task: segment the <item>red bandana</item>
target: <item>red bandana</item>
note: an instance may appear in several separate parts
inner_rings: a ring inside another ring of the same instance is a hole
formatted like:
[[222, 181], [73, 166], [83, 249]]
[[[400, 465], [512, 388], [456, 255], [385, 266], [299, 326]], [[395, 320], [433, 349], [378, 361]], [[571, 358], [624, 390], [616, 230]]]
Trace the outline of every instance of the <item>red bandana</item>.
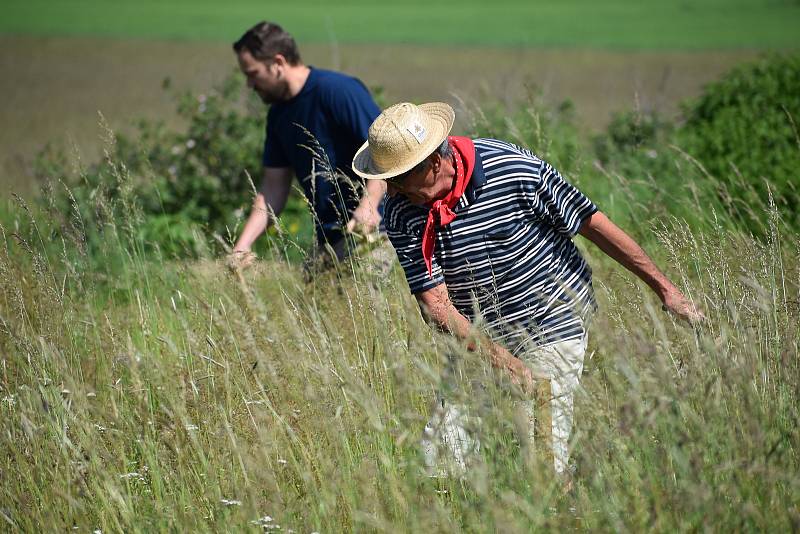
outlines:
[[469, 138], [450, 136], [448, 141], [452, 149], [455, 163], [456, 177], [454, 186], [446, 196], [429, 204], [430, 209], [423, 235], [422, 244], [422, 250], [429, 276], [432, 276], [432, 260], [435, 243], [435, 230], [439, 227], [446, 226], [456, 218], [456, 214], [452, 210], [457, 204], [466, 189], [475, 166], [475, 151], [473, 142]]

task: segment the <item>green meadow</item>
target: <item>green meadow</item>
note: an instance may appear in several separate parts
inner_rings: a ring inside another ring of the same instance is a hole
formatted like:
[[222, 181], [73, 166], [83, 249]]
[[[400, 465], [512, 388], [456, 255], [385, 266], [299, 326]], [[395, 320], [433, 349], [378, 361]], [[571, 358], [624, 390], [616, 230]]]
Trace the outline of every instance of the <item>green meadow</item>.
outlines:
[[[663, 184], [659, 177], [624, 177], [615, 167], [593, 174], [585, 162], [569, 175], [648, 249], [673, 280], [707, 311], [708, 323], [695, 331], [664, 314], [652, 293], [592, 246], [578, 239], [593, 269], [600, 308], [592, 323], [573, 440], [574, 489], [566, 494], [546, 462], [546, 448], [530, 461], [520, 453], [526, 431], [514, 406], [519, 394], [477, 354], [467, 353], [424, 324], [398, 267], [389, 277], [376, 277], [359, 257], [305, 282], [293, 257], [306, 254], [287, 221], [265, 244], [258, 266], [237, 278], [208, 250], [192, 261], [165, 255], [139, 232], [147, 222], [131, 192], [142, 178], [111, 158], [106, 181], [65, 210], [17, 201], [0, 228], [0, 524], [9, 531], [152, 532], [559, 532], [792, 531], [800, 527], [800, 368], [798, 357], [800, 324], [798, 242], [773, 205], [749, 205], [750, 214], [767, 230], [762, 239], [738, 228], [731, 218], [694, 195], [703, 170], [678, 151], [665, 150], [664, 158], [691, 179]], [[483, 451], [465, 478], [430, 480], [423, 474], [418, 441], [441, 381], [447, 353], [463, 357], [464, 370], [453, 396], [470, 406]], [[497, 134], [511, 139], [525, 125], [514, 121]], [[692, 225], [671, 214], [681, 209], [695, 214]], [[99, 225], [81, 213], [106, 213]], [[469, 388], [477, 382], [486, 387], [473, 397]]]
[[[569, 99], [587, 133], [606, 127], [613, 113], [636, 107], [675, 116], [680, 102], [699, 93], [701, 87], [738, 63], [767, 50], [792, 50], [800, 46], [800, 7], [796, 2], [755, 0], [683, 2], [632, 1], [596, 2], [582, 0], [525, 2], [343, 2], [169, 1], [163, 2], [6, 0], [0, 18], [0, 69], [7, 74], [0, 84], [0, 183], [27, 194], [37, 188], [29, 179], [36, 155], [47, 142], [77, 151], [90, 160], [101, 155], [98, 111], [116, 131], [129, 132], [138, 118], [163, 119], [178, 128], [174, 93], [187, 89], [203, 91], [221, 81], [235, 67], [229, 44], [258, 19], [278, 20], [295, 35], [307, 62], [322, 68], [342, 69], [361, 78], [371, 88], [380, 88], [388, 101], [413, 100], [479, 101], [486, 98], [511, 103], [523, 102], [531, 92], [540, 93], [551, 106]], [[172, 93], [161, 89], [163, 80], [170, 78]]]
[[438, 45], [572, 47], [636, 50], [645, 49], [681, 50], [795, 48], [800, 44], [800, 4], [787, 0], [706, 0], [696, 1], [618, 0], [607, 2], [584, 0], [559, 0], [482, 2], [477, 0], [430, 2], [416, 1], [390, 2], [350, 1], [333, 3], [320, 1], [270, 2], [249, 1], [219, 2], [211, 1], [149, 0], [141, 2], [92, 0], [53, 2], [45, 0], [7, 0], [4, 4], [0, 32], [17, 34], [75, 36], [134, 37], [153, 39], [188, 39], [198, 41], [229, 41], [255, 21], [266, 18], [279, 21], [302, 42], [391, 43]]
[[[456, 2], [341, 2], [83, 1], [5, 0], [0, 11], [0, 348], [0, 532], [565, 532], [800, 532], [800, 222], [794, 169], [800, 168], [800, 111], [797, 58], [752, 69], [711, 88], [732, 69], [769, 51], [795, 52], [800, 44], [800, 2], [787, 0]], [[575, 240], [592, 268], [599, 308], [589, 327], [589, 348], [576, 405], [571, 492], [554, 477], [541, 442], [528, 457], [516, 402], [522, 394], [476, 355], [425, 324], [397, 264], [387, 277], [368, 269], [365, 248], [328, 270], [305, 278], [300, 263], [310, 255], [311, 220], [297, 195], [257, 249], [260, 259], [250, 271], [230, 273], [221, 260], [242, 223], [252, 195], [248, 177], [258, 177], [264, 110], [237, 77], [230, 42], [259, 19], [277, 20], [295, 34], [307, 63], [357, 74], [386, 105], [399, 100], [447, 100], [458, 108], [457, 134], [502, 138], [530, 148], [553, 164], [647, 250], [675, 283], [706, 311], [707, 323], [691, 328], [668, 316], [650, 290], [581, 237]], [[452, 396], [469, 406], [483, 448], [465, 477], [434, 480], [424, 477], [418, 442], [442, 381], [448, 354], [464, 363]]]

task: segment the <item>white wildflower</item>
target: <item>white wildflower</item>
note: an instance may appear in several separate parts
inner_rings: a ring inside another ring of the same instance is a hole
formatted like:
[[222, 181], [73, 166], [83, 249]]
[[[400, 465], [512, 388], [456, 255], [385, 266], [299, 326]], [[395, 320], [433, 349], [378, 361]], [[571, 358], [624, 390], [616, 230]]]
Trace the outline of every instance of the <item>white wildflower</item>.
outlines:
[[181, 147], [178, 145], [174, 145], [171, 149], [171, 153], [174, 155], [179, 155], [181, 152]]
[[258, 519], [251, 521], [251, 524], [257, 525], [261, 527], [265, 531], [275, 530], [279, 530], [281, 529], [280, 525], [274, 523], [274, 519], [268, 515], [266, 515]]
[[237, 500], [231, 500], [223, 498], [222, 500], [221, 498], [221, 503], [226, 506], [241, 506], [241, 501]]
[[191, 149], [195, 147], [196, 146], [196, 142], [195, 140], [190, 138], [186, 141], [186, 145], [187, 149]]
[[86, 395], [87, 398], [94, 398], [96, 397], [96, 393], [94, 392], [88, 392]]
[[103, 426], [96, 423], [93, 426], [101, 433], [102, 433], [106, 432], [107, 428]]
[[287, 460], [280, 458], [278, 458], [277, 461], [279, 464], [286, 465], [288, 463]]
[[11, 394], [11, 395], [4, 396], [0, 401], [1, 404], [8, 405], [10, 408], [15, 406], [16, 404], [16, 399], [15, 395]]
[[186, 431], [195, 431], [199, 430], [199, 426], [194, 424], [187, 424], [185, 427]]
[[168, 172], [171, 176], [176, 177], [177, 175], [178, 169], [176, 165], [172, 165], [168, 167]]

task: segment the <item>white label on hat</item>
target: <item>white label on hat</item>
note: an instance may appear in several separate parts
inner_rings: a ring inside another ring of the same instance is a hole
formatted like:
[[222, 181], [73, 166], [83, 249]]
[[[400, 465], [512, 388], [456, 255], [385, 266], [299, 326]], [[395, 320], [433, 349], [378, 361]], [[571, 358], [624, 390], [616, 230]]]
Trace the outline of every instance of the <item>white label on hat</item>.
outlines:
[[418, 141], [421, 145], [425, 139], [427, 135], [426, 129], [422, 124], [418, 122], [413, 122], [407, 129], [414, 137]]

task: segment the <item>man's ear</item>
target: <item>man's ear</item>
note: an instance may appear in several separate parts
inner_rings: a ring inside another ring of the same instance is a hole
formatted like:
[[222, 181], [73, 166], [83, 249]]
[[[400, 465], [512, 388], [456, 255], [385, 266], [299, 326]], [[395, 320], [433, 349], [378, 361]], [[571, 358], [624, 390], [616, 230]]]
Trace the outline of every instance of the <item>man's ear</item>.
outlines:
[[289, 65], [287, 59], [286, 61], [286, 57], [279, 53], [275, 55], [273, 59], [273, 63], [281, 67], [286, 67]]
[[285, 57], [281, 54], [276, 54], [268, 64], [269, 69], [275, 68], [275, 75], [277, 79], [281, 79], [285, 71], [286, 67], [288, 67], [288, 63]]
[[441, 156], [436, 152], [431, 155], [431, 159], [430, 163], [434, 171], [434, 175], [438, 175], [441, 168], [442, 160]]

